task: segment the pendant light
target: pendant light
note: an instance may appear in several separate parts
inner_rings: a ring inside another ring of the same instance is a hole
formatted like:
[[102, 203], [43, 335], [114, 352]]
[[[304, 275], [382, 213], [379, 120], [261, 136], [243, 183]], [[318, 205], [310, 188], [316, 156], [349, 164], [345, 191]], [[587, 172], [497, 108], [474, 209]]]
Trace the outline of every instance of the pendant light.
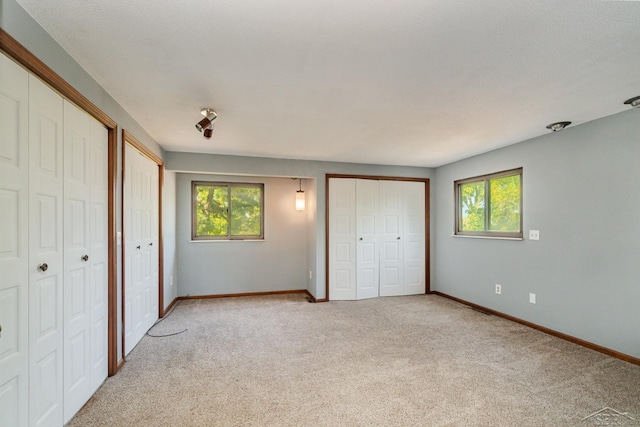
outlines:
[[304, 192], [301, 188], [301, 178], [297, 178], [299, 179], [299, 190], [296, 191], [295, 208], [299, 211], [304, 211], [305, 209], [305, 196]]

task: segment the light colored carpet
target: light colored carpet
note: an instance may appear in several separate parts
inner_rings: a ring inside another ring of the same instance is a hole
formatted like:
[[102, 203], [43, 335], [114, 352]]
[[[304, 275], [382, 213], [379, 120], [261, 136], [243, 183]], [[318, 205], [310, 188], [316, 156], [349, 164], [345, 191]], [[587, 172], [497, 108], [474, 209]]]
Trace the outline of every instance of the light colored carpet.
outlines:
[[606, 406], [635, 419], [620, 417], [618, 425], [640, 425], [640, 368], [506, 320], [478, 312], [436, 295], [384, 298], [351, 302], [308, 303], [303, 295], [293, 295], [182, 301], [170, 316], [151, 330], [152, 334], [167, 334], [189, 329], [181, 334], [163, 338], [145, 337], [129, 356], [121, 372], [107, 381], [68, 426], [518, 426], [598, 426], [596, 418], [582, 419]]

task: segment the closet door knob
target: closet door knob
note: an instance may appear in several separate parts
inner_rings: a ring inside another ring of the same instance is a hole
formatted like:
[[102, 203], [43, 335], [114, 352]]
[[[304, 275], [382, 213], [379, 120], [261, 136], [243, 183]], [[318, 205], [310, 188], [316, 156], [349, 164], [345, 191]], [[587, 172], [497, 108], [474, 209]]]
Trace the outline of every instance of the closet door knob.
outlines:
[[149, 246], [153, 246], [153, 245], [152, 241], [150, 244], [149, 242]]
[[37, 267], [39, 271], [43, 272], [47, 271], [48, 267], [49, 266], [45, 263], [38, 265], [38, 267]]
[[87, 255], [85, 255], [81, 257], [82, 261], [87, 262], [89, 260], [89, 256]]
[[135, 248], [140, 249], [141, 249], [141, 246], [139, 245]]
[[400, 240], [401, 238], [402, 237], [397, 237], [397, 240]]
[[359, 240], [362, 241], [363, 239], [364, 238], [360, 237]]

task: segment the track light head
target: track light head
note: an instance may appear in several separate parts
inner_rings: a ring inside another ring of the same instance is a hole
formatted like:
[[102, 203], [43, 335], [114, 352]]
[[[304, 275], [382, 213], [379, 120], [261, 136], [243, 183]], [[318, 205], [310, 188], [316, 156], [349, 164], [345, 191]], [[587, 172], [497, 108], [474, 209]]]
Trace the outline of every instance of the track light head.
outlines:
[[206, 116], [195, 125], [196, 129], [201, 132], [209, 127], [217, 117], [217, 113], [213, 110], [209, 108], [203, 108], [200, 113], [204, 116]]
[[211, 139], [213, 131], [213, 124], [211, 124], [203, 131], [203, 135], [205, 139]]

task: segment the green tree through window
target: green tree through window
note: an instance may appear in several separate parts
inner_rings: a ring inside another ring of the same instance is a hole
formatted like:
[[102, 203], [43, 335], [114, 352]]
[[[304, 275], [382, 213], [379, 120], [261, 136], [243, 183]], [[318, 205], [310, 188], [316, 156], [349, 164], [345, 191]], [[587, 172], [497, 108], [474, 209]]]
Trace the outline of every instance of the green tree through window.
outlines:
[[456, 198], [456, 228], [455, 233], [459, 235], [480, 235], [498, 237], [522, 237], [522, 168], [461, 180], [455, 182]]
[[237, 239], [260, 239], [264, 237], [263, 228], [263, 184], [226, 183], [208, 182], [192, 182], [192, 214], [192, 238], [196, 240]]

